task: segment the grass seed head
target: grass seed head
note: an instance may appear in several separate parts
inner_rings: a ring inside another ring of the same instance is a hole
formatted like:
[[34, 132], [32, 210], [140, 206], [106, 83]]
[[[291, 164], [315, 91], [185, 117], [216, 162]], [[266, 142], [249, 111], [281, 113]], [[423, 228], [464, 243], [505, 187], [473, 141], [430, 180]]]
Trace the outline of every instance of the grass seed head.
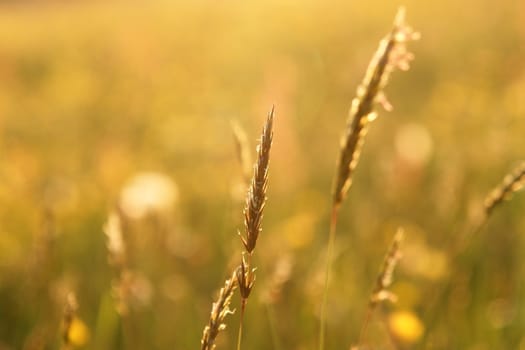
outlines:
[[229, 308], [234, 291], [237, 286], [235, 272], [230, 278], [226, 280], [224, 286], [220, 289], [219, 296], [216, 302], [213, 303], [208, 325], [205, 327], [201, 341], [201, 350], [211, 350], [215, 349], [215, 342], [219, 332], [226, 328], [225, 319], [229, 314], [235, 313]]
[[392, 283], [394, 270], [398, 262], [402, 258], [401, 250], [401, 246], [404, 236], [404, 232], [400, 227], [397, 231], [385, 257], [379, 274], [376, 281], [376, 284], [370, 298], [370, 303], [373, 307], [378, 303], [385, 300], [396, 301], [397, 297], [387, 289]]
[[407, 70], [410, 62], [415, 57], [405, 48], [408, 41], [419, 39], [419, 34], [406, 24], [404, 18], [404, 9], [400, 9], [396, 17], [392, 31], [382, 40], [369, 65], [364, 78], [357, 90], [357, 95], [352, 101], [346, 131], [341, 139], [339, 156], [337, 162], [337, 170], [333, 193], [333, 204], [337, 207], [342, 203], [351, 185], [353, 172], [357, 166], [364, 141], [370, 124], [377, 116], [376, 105], [380, 104], [387, 112], [393, 108], [384, 94], [384, 89], [388, 82], [391, 73], [394, 69]]
[[256, 279], [255, 274], [255, 268], [251, 268], [249, 261], [246, 259], [246, 255], [244, 252], [243, 254], [240, 266], [236, 269], [236, 276], [240, 294], [243, 301], [247, 300], [250, 294]]
[[257, 150], [257, 160], [254, 166], [253, 176], [247, 194], [244, 211], [244, 219], [245, 233], [241, 237], [242, 242], [247, 252], [251, 254], [255, 248], [258, 237], [261, 230], [261, 222], [266, 201], [266, 194], [268, 182], [268, 174], [270, 151], [272, 145], [273, 133], [273, 127], [274, 107], [268, 115]]
[[484, 202], [485, 215], [488, 217], [496, 207], [500, 205], [503, 201], [510, 198], [512, 194], [522, 189], [525, 184], [525, 162], [523, 162], [513, 170], [510, 174], [506, 175], [501, 184], [488, 194]]

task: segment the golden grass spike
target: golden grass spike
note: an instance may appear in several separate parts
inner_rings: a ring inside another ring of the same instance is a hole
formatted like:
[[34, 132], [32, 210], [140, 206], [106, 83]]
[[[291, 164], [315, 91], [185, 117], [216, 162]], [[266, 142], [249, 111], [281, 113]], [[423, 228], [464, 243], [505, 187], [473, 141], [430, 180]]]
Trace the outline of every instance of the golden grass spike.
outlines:
[[406, 43], [411, 40], [415, 40], [420, 36], [404, 23], [404, 9], [400, 9], [397, 14], [392, 31], [382, 40], [369, 65], [364, 78], [357, 90], [357, 95], [352, 101], [346, 131], [341, 139], [340, 151], [337, 163], [337, 169], [333, 192], [333, 200], [334, 206], [339, 206], [346, 196], [347, 192], [351, 185], [353, 173], [358, 163], [365, 136], [368, 130], [369, 125], [376, 117], [375, 107], [379, 102], [387, 111], [392, 108], [385, 96], [383, 90], [387, 83], [391, 72], [396, 68], [407, 70], [413, 57], [411, 53], [407, 52]]
[[234, 290], [237, 286], [235, 272], [230, 278], [226, 280], [224, 285], [221, 289], [217, 301], [213, 303], [208, 325], [205, 327], [201, 341], [201, 350], [211, 350], [215, 349], [215, 340], [220, 331], [224, 330], [226, 327], [224, 320], [226, 316], [235, 312], [229, 309]]
[[262, 135], [257, 150], [257, 159], [253, 169], [253, 174], [247, 194], [244, 211], [245, 235], [238, 232], [246, 252], [242, 253], [241, 264], [234, 270], [231, 277], [227, 279], [223, 288], [221, 288], [217, 302], [213, 303], [209, 324], [204, 329], [201, 341], [201, 350], [211, 350], [215, 348], [215, 339], [220, 331], [225, 329], [224, 318], [232, 312], [229, 307], [235, 288], [239, 287], [242, 306], [239, 327], [237, 349], [240, 349], [242, 334], [242, 322], [245, 307], [255, 281], [255, 269], [251, 267], [251, 257], [256, 245], [258, 236], [261, 231], [261, 222], [263, 210], [266, 202], [266, 193], [268, 182], [268, 172], [270, 152], [273, 136], [273, 127], [274, 107], [272, 107], [262, 131]]
[[401, 245], [404, 238], [404, 231], [400, 227], [397, 231], [384, 259], [380, 272], [377, 278], [376, 283], [370, 298], [370, 305], [374, 306], [378, 303], [386, 299], [392, 298], [394, 294], [388, 293], [387, 288], [392, 284], [393, 273], [398, 261], [401, 257]]
[[240, 266], [236, 270], [236, 277], [238, 285], [242, 300], [242, 307], [244, 307], [253, 287], [255, 280], [255, 269], [250, 267], [250, 263], [248, 259], [246, 259], [246, 254], [243, 252], [242, 258]]
[[394, 26], [390, 33], [381, 41], [368, 67], [364, 78], [357, 90], [357, 95], [352, 101], [346, 130], [341, 139], [340, 150], [337, 160], [337, 167], [332, 190], [332, 204], [326, 264], [325, 282], [321, 304], [320, 317], [319, 350], [324, 350], [326, 321], [326, 307], [335, 240], [339, 209], [352, 183], [352, 177], [359, 160], [360, 154], [369, 125], [377, 116], [375, 109], [377, 104], [381, 104], [387, 111], [393, 108], [388, 102], [383, 91], [388, 81], [391, 72], [396, 68], [407, 70], [413, 55], [407, 51], [406, 42], [419, 39], [419, 33], [414, 32], [412, 28], [405, 24], [405, 9], [399, 8], [394, 21]]
[[492, 191], [486, 198], [484, 202], [485, 215], [488, 217], [496, 207], [500, 205], [504, 200], [509, 198], [512, 194], [520, 190], [525, 184], [525, 161], [518, 166], [510, 173], [506, 175], [501, 184]]
[[251, 254], [255, 248], [258, 237], [261, 230], [261, 222], [263, 211], [266, 201], [266, 193], [268, 181], [268, 171], [270, 152], [273, 136], [273, 125], [274, 109], [273, 107], [268, 115], [257, 150], [257, 160], [255, 165], [252, 179], [247, 194], [244, 211], [245, 235], [241, 235], [242, 242], [247, 252]]
[[261, 231], [261, 222], [266, 201], [266, 194], [268, 183], [268, 178], [269, 160], [273, 137], [273, 129], [274, 107], [272, 107], [263, 129], [260, 141], [257, 147], [257, 158], [254, 168], [253, 174], [247, 194], [244, 211], [245, 235], [240, 234], [241, 240], [246, 252], [243, 252], [240, 266], [236, 270], [237, 281], [241, 296], [241, 310], [237, 343], [237, 350], [241, 349], [242, 336], [244, 312], [247, 302], [255, 281], [255, 270], [251, 266], [251, 257], [256, 245], [258, 237]]
[[401, 245], [404, 238], [404, 232], [402, 228], [399, 228], [396, 233], [392, 242], [385, 256], [379, 273], [377, 277], [375, 285], [370, 296], [366, 315], [362, 326], [358, 345], [361, 345], [364, 340], [370, 320], [378, 304], [384, 301], [388, 300], [393, 302], [397, 301], [396, 295], [389, 291], [388, 288], [392, 282], [394, 269], [402, 255], [401, 252]]

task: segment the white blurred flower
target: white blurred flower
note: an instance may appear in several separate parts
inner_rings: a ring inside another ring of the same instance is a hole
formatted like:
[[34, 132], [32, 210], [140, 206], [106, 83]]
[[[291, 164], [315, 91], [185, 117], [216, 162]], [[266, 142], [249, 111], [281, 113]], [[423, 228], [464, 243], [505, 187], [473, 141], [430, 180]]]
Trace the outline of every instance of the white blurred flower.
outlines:
[[156, 214], [169, 212], [173, 207], [178, 198], [178, 188], [171, 178], [161, 173], [149, 172], [146, 172], [137, 174], [126, 183], [121, 193], [120, 200], [121, 211], [130, 218], [135, 219], [140, 219], [150, 214]]

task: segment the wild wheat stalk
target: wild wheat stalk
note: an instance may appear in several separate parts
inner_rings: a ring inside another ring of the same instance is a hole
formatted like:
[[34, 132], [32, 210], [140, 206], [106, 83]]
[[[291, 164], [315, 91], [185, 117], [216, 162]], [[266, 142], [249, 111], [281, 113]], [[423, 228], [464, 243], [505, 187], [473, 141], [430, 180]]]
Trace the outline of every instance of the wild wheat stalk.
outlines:
[[247, 253], [251, 255], [255, 248], [258, 237], [261, 230], [261, 220], [267, 197], [266, 194], [268, 183], [268, 174], [270, 153], [273, 137], [273, 129], [274, 107], [268, 115], [257, 150], [257, 160], [254, 166], [253, 174], [250, 186], [247, 194], [244, 211], [244, 217], [245, 235], [240, 235], [243, 244]]
[[353, 173], [358, 163], [364, 140], [370, 124], [377, 116], [376, 105], [380, 104], [388, 111], [393, 108], [388, 102], [383, 91], [388, 82], [391, 72], [396, 68], [403, 70], [408, 70], [410, 61], [414, 58], [412, 54], [407, 52], [406, 45], [408, 41], [416, 39], [420, 36], [404, 23], [405, 12], [402, 7], [397, 13], [392, 31], [382, 40], [369, 65], [364, 78], [357, 90], [357, 95], [352, 101], [347, 128], [341, 140], [341, 145], [337, 165], [337, 169], [333, 192], [333, 202], [334, 206], [340, 205], [344, 199], [351, 185]]
[[496, 207], [500, 205], [504, 200], [509, 198], [512, 194], [522, 189], [525, 184], [525, 161], [518, 166], [510, 173], [506, 175], [501, 184], [492, 191], [486, 198], [484, 202], [485, 215], [488, 217]]
[[460, 239], [453, 248], [451, 254], [454, 260], [467, 246], [471, 238], [479, 233], [483, 228], [492, 214], [495, 208], [499, 207], [505, 200], [509, 200], [513, 194], [521, 190], [525, 184], [525, 162], [522, 162], [512, 171], [505, 176], [500, 184], [487, 194], [483, 203], [483, 213], [472, 225], [468, 231], [464, 232]]
[[244, 314], [247, 302], [252, 289], [255, 282], [255, 268], [251, 268], [249, 260], [251, 260], [251, 258], [246, 259], [246, 255], [243, 252], [240, 266], [235, 271], [241, 297], [241, 311], [238, 331], [237, 344], [237, 350], [240, 350], [241, 346], [243, 326]]
[[380, 272], [377, 277], [375, 285], [369, 299], [368, 307], [361, 331], [358, 344], [362, 344], [366, 335], [367, 328], [373, 314], [378, 304], [384, 301], [389, 301], [396, 302], [398, 297], [387, 289], [392, 283], [394, 270], [398, 262], [402, 255], [401, 252], [401, 246], [404, 236], [404, 232], [400, 227], [397, 231], [384, 259]]
[[263, 212], [267, 199], [266, 195], [268, 183], [269, 160], [273, 137], [273, 129], [274, 107], [272, 107], [263, 129], [259, 145], [257, 147], [257, 160], [254, 166], [253, 174], [247, 194], [244, 211], [244, 221], [245, 231], [244, 235], [239, 233], [245, 250], [242, 255], [241, 263], [236, 272], [237, 280], [241, 297], [241, 310], [237, 346], [237, 350], [240, 350], [242, 339], [243, 321], [246, 304], [254, 284], [255, 280], [255, 270], [252, 266], [252, 257], [257, 241], [259, 235], [262, 230], [261, 223]]
[[211, 350], [215, 349], [215, 340], [220, 331], [224, 330], [226, 327], [224, 320], [227, 315], [234, 313], [229, 308], [234, 291], [237, 286], [235, 273], [230, 278], [226, 280], [224, 285], [221, 289], [217, 301], [213, 303], [209, 321], [203, 332], [203, 335], [201, 341], [201, 350]]
[[478, 234], [484, 227], [495, 208], [499, 207], [505, 200], [509, 200], [512, 196], [515, 193], [522, 189], [525, 184], [525, 162], [522, 162], [512, 171], [505, 176], [500, 184], [487, 194], [483, 203], [483, 214], [479, 216], [475, 222], [463, 233], [452, 248], [451, 251], [452, 260], [456, 259], [467, 247], [472, 237]]
[[[505, 176], [500, 184], [490, 192], [485, 198], [483, 205], [483, 215], [480, 220], [475, 223], [462, 235], [462, 239], [458, 241], [452, 249], [450, 260], [452, 261], [451, 265], [454, 266], [453, 271], [460, 269], [461, 258], [470, 244], [471, 238], [479, 234], [485, 226], [493, 212], [495, 208], [499, 207], [504, 201], [510, 198], [513, 194], [522, 189], [525, 184], [525, 162], [522, 162], [512, 171]], [[435, 300], [429, 303], [431, 306], [425, 317], [427, 321], [427, 330], [426, 334], [429, 335], [436, 324], [441, 311], [441, 307], [452, 289], [453, 283], [450, 277], [446, 283], [436, 295]], [[423, 342], [425, 344], [428, 338], [426, 336]]]
[[[225, 285], [220, 292], [218, 301], [213, 304], [209, 323], [204, 329], [201, 344], [201, 350], [211, 350], [215, 348], [215, 340], [219, 332], [225, 328], [224, 320], [227, 315], [233, 313], [229, 308], [234, 291], [238, 286], [241, 297], [241, 311], [237, 343], [237, 349], [240, 349], [242, 337], [243, 318], [246, 305], [255, 281], [255, 268], [252, 268], [252, 255], [256, 245], [258, 237], [261, 231], [261, 222], [266, 201], [266, 194], [268, 183], [268, 173], [270, 152], [273, 135], [274, 106], [271, 111], [268, 115], [257, 150], [257, 159], [253, 169], [253, 175], [247, 193], [244, 211], [244, 234], [238, 233], [245, 250], [242, 254], [240, 265], [235, 269], [231, 277], [225, 281]], [[240, 156], [241, 162], [247, 158]]]
[[376, 105], [381, 104], [385, 110], [391, 110], [392, 106], [388, 102], [383, 91], [389, 79], [391, 72], [396, 68], [407, 70], [413, 55], [406, 50], [406, 42], [420, 38], [418, 34], [404, 22], [405, 12], [402, 7], [397, 13], [392, 31], [382, 40], [368, 67], [364, 78], [357, 90], [357, 95], [352, 101], [346, 131], [341, 139], [340, 150], [337, 162], [337, 167], [333, 187], [332, 211], [331, 215], [325, 277], [325, 282], [320, 315], [320, 326], [319, 349], [324, 349], [327, 296], [331, 269], [339, 209], [352, 183], [352, 177], [359, 160], [360, 155], [370, 123], [377, 118]]

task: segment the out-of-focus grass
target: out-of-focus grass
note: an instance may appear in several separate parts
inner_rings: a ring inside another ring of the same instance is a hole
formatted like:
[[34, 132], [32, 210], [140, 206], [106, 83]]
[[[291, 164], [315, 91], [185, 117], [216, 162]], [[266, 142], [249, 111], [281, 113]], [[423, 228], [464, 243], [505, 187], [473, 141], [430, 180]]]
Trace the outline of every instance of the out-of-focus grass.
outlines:
[[[32, 348], [40, 337], [49, 349], [58, 345], [58, 332], [65, 290], [77, 291], [80, 316], [92, 335], [85, 349], [122, 348], [125, 343], [111, 294], [112, 268], [108, 265], [103, 223], [129, 179], [141, 172], [156, 172], [171, 177], [179, 193], [174, 206], [133, 221], [130, 230], [134, 247], [133, 269], [140, 272], [142, 287], [132, 313], [142, 348], [197, 348], [215, 294], [241, 248], [235, 229], [241, 225], [242, 196], [236, 191], [242, 176], [235, 154], [229, 119], [238, 119], [254, 140], [272, 102], [277, 110], [268, 202], [260, 241], [257, 284], [246, 317], [244, 344], [251, 349], [271, 349], [271, 331], [263, 298], [277, 261], [284, 256], [293, 259], [291, 275], [272, 307], [276, 333], [285, 349], [311, 349], [316, 339], [331, 183], [339, 139], [351, 99], [380, 37], [388, 30], [397, 5], [389, 2], [254, 1], [190, 2], [14, 2], [0, 5], [0, 298], [0, 349]], [[371, 129], [347, 202], [342, 210], [328, 318], [328, 348], [348, 347], [357, 337], [369, 293], [384, 252], [397, 225], [406, 227], [405, 255], [392, 287], [399, 296], [399, 303], [385, 311], [393, 324], [409, 325], [414, 314], [426, 326], [430, 326], [427, 310], [439, 287], [450, 277], [454, 286], [424, 344], [422, 338], [406, 348], [517, 348], [524, 345], [523, 235], [525, 200], [519, 196], [499, 210], [473, 242], [460, 267], [450, 267], [449, 248], [483, 201], [483, 197], [524, 154], [525, 98], [523, 3], [472, 1], [406, 1], [409, 23], [422, 32], [423, 39], [412, 47], [417, 57], [409, 74], [394, 76], [387, 92], [396, 110], [381, 114]], [[371, 344], [381, 345], [389, 342], [381, 321], [376, 318], [368, 338]], [[221, 348], [232, 348], [238, 314], [221, 337]]]

